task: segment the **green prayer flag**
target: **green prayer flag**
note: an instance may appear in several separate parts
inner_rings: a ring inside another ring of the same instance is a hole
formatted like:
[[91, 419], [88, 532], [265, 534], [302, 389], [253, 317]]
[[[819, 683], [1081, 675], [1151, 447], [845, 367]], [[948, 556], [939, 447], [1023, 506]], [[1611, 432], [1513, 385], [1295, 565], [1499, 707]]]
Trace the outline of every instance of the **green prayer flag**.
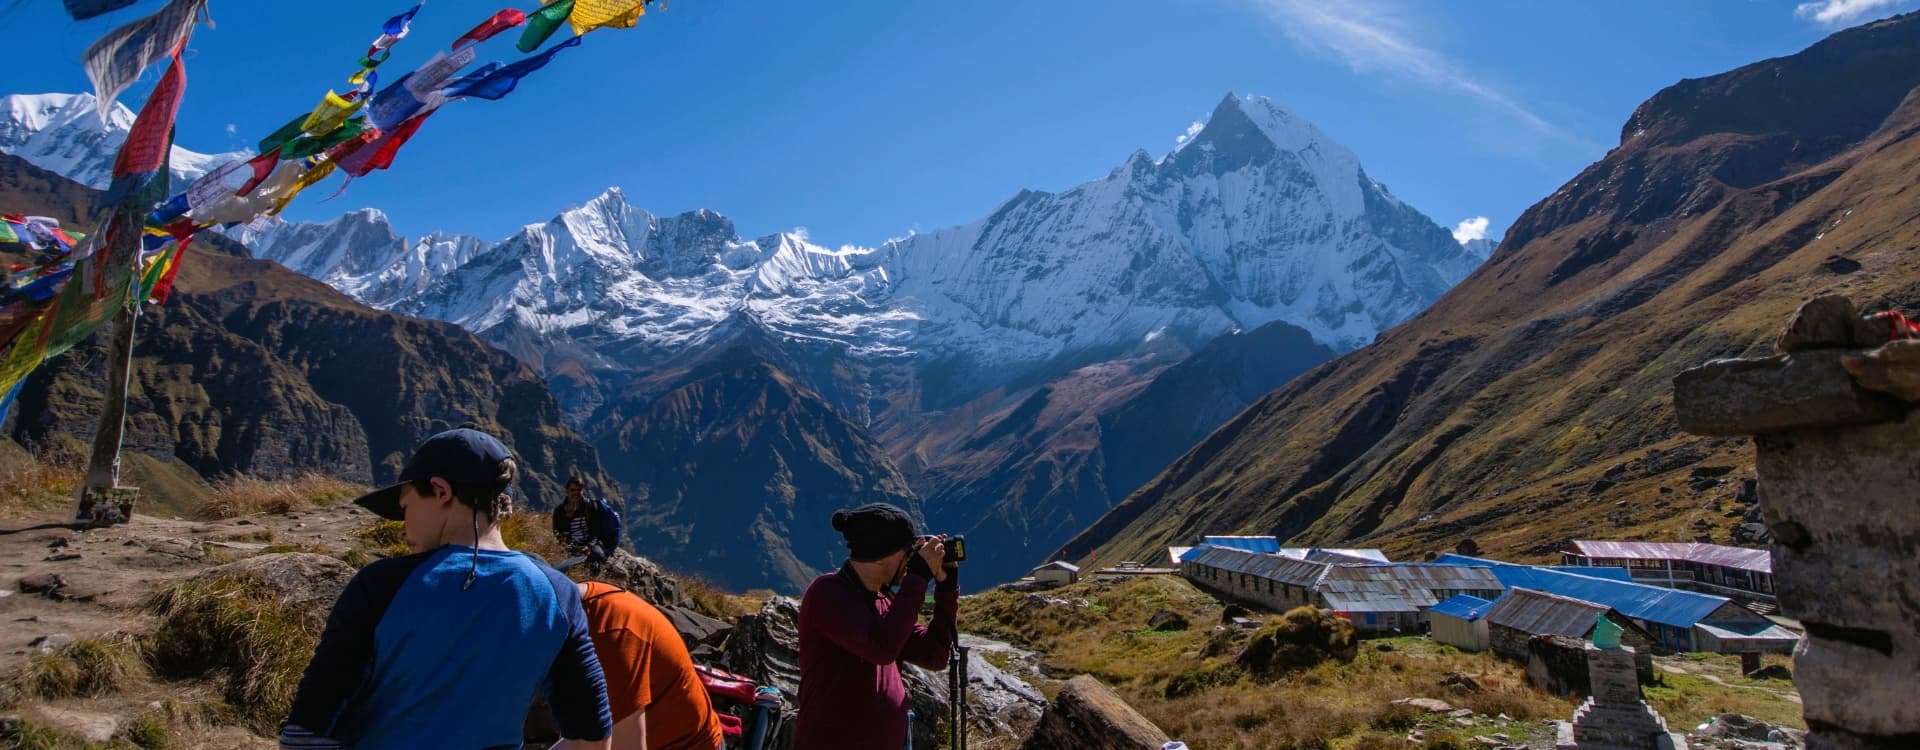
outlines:
[[258, 153], [265, 154], [269, 153], [302, 134], [304, 124], [311, 114], [303, 113], [269, 135], [259, 143]]
[[526, 24], [526, 28], [516, 46], [522, 53], [531, 53], [540, 48], [553, 33], [565, 23], [574, 6], [574, 0], [558, 0], [529, 15]]
[[368, 124], [366, 118], [356, 118], [347, 121], [340, 127], [328, 133], [312, 136], [304, 136], [285, 143], [280, 154], [280, 160], [293, 160], [325, 152], [335, 146], [360, 136], [367, 128]]

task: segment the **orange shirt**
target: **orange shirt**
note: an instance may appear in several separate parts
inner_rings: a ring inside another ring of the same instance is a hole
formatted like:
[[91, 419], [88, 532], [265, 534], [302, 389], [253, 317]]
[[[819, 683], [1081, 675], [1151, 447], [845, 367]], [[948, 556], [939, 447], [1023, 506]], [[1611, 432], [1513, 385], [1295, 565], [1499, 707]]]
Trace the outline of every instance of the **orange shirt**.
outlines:
[[723, 743], [722, 728], [681, 636], [657, 608], [637, 596], [615, 586], [599, 582], [587, 582], [583, 599], [591, 637], [606, 678], [608, 698], [616, 723], [644, 708], [648, 750], [713, 750]]

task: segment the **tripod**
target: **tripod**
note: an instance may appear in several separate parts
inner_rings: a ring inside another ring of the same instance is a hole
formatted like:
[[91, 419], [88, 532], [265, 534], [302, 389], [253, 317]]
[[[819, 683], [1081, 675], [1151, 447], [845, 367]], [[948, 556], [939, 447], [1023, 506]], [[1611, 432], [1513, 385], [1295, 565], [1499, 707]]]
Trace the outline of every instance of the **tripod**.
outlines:
[[949, 750], [966, 750], [966, 729], [965, 724], [969, 713], [967, 695], [969, 685], [968, 662], [971, 647], [957, 644], [957, 640], [951, 649], [948, 669], [949, 675], [949, 715], [950, 737]]

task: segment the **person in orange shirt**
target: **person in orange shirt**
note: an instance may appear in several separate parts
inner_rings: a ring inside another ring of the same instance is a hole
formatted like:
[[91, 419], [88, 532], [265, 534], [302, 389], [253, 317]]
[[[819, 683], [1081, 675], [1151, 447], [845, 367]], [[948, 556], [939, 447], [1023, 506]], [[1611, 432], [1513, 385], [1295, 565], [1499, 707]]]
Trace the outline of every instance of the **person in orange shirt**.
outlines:
[[614, 719], [613, 750], [718, 750], [724, 742], [722, 727], [681, 636], [659, 609], [637, 596], [609, 583], [593, 581], [579, 584], [589, 632], [606, 677], [607, 695]]

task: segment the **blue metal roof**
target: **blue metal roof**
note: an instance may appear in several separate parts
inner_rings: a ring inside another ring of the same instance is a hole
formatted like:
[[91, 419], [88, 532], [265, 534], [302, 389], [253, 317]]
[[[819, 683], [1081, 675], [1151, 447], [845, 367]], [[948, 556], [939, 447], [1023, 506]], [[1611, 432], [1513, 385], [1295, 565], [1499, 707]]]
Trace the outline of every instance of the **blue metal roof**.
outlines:
[[1494, 603], [1468, 594], [1459, 594], [1435, 605], [1430, 609], [1430, 613], [1437, 614], [1445, 614], [1470, 622], [1483, 618]]
[[1726, 598], [1593, 576], [1584, 572], [1577, 574], [1539, 567], [1520, 565], [1459, 555], [1441, 555], [1434, 561], [1489, 566], [1503, 585], [1509, 588], [1521, 587], [1609, 606], [1630, 618], [1682, 628], [1689, 628], [1728, 602]]
[[1202, 544], [1261, 553], [1278, 553], [1281, 549], [1278, 537], [1266, 536], [1204, 536]]

